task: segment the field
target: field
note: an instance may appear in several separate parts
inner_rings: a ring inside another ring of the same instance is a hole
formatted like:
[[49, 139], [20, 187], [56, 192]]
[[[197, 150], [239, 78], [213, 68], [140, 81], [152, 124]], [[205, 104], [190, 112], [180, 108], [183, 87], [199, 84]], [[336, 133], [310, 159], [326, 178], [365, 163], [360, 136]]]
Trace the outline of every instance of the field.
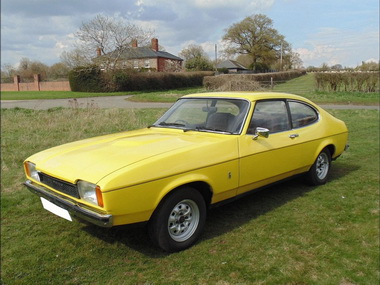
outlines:
[[159, 109], [124, 110], [120, 109], [56, 109], [38, 111], [18, 109], [2, 110], [1, 121], [1, 284], [216, 284], [220, 285], [237, 284], [379, 284], [379, 110], [328, 110], [346, 123], [350, 132], [350, 149], [334, 162], [330, 182], [320, 187], [305, 186], [302, 179], [295, 179], [257, 193], [209, 212], [205, 231], [200, 241], [193, 247], [180, 253], [166, 254], [152, 246], [143, 227], [123, 227], [104, 229], [65, 220], [57, 217], [42, 209], [41, 202], [22, 185], [24, 178], [22, 163], [25, 158], [38, 151], [73, 140], [143, 127], [152, 123], [165, 110]]

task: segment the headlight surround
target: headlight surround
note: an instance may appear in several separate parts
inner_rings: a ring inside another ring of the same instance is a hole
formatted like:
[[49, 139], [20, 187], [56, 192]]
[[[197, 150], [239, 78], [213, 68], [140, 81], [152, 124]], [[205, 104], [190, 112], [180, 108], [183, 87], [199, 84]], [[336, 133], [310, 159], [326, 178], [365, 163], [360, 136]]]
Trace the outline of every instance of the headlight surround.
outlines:
[[77, 182], [77, 186], [80, 197], [84, 200], [95, 205], [103, 207], [103, 203], [102, 194], [99, 186], [96, 185], [92, 183], [81, 180]]
[[40, 178], [35, 164], [28, 161], [24, 163], [25, 169], [27, 176], [28, 176], [33, 179], [37, 181], [40, 181]]

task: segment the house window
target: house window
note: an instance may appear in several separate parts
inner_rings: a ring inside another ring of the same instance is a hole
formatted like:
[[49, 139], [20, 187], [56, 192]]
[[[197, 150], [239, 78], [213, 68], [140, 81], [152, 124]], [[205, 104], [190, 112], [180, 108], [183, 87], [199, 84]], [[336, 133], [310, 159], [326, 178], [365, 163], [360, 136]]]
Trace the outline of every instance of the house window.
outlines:
[[144, 65], [145, 68], [150, 68], [150, 60], [145, 60]]
[[134, 60], [134, 68], [137, 69], [138, 67], [138, 60]]

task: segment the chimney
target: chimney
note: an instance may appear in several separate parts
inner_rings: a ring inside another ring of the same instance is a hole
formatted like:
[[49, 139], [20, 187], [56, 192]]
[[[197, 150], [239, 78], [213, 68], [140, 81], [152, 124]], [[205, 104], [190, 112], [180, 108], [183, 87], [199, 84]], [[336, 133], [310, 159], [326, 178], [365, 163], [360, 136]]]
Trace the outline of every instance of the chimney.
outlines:
[[101, 49], [99, 46], [97, 49], [97, 57], [101, 56]]
[[137, 41], [138, 40], [134, 39], [132, 41], [132, 46], [133, 48], [137, 48], [138, 46]]
[[158, 46], [158, 39], [154, 38], [152, 38], [151, 43], [151, 47], [154, 51], [158, 51], [159, 47]]

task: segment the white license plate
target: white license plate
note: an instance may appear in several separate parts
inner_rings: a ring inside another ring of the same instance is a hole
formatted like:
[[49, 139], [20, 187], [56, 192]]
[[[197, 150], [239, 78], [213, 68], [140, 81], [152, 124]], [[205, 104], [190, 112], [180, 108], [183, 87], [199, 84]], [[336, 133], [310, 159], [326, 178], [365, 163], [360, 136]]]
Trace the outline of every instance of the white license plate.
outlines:
[[40, 196], [43, 207], [43, 208], [58, 216], [70, 221], [72, 221], [72, 219], [68, 211], [56, 205], [42, 197], [41, 198]]

